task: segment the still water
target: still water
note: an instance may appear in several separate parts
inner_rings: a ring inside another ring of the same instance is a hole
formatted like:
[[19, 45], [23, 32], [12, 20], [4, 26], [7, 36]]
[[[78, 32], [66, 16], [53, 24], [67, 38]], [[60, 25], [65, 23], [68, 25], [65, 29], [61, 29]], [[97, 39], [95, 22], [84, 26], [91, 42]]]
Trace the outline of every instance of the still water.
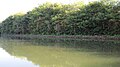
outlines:
[[120, 67], [120, 41], [90, 41], [72, 40], [49, 39], [45, 39], [29, 40], [11, 39], [0, 39], [0, 67]]

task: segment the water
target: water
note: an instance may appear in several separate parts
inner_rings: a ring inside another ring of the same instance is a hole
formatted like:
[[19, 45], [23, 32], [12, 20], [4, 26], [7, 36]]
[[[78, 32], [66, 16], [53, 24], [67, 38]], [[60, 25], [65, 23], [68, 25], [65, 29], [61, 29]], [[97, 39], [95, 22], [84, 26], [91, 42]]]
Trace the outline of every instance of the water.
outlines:
[[9, 39], [0, 39], [0, 67], [120, 67], [120, 42], [118, 41], [90, 41], [72, 40], [62, 40], [54, 39], [56, 40], [51, 39], [47, 39], [31, 40], [27, 40]]

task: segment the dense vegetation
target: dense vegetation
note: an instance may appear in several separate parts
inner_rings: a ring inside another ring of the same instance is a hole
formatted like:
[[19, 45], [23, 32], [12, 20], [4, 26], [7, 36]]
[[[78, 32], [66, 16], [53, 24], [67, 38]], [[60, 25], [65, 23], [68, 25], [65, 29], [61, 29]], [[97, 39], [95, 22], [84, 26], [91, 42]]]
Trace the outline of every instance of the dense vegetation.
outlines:
[[102, 1], [98, 2], [93, 2], [86, 5], [81, 2], [75, 3], [76, 4], [66, 5], [60, 4], [54, 3], [56, 4], [46, 3], [35, 8], [31, 11], [30, 11], [25, 14], [18, 14], [10, 16], [6, 19], [0, 24], [0, 30], [2, 34], [33, 34], [50, 35], [119, 35], [120, 33], [120, 2], [106, 1], [107, 2]]

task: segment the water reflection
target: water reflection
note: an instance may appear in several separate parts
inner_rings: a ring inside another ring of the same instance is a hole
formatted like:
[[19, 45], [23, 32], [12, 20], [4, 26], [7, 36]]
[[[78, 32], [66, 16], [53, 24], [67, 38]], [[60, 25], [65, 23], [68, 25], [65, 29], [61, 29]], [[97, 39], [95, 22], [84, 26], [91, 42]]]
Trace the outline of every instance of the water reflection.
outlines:
[[0, 67], [39, 67], [39, 66], [34, 64], [30, 61], [28, 61], [25, 57], [21, 58], [18, 58], [14, 56], [12, 56], [4, 50], [5, 49], [0, 48]]
[[[14, 56], [20, 57], [18, 56], [23, 56], [27, 58], [27, 60], [29, 60], [36, 64], [40, 65], [42, 67], [119, 67], [120, 65], [120, 42], [112, 42], [98, 41], [87, 41], [65, 40], [54, 40], [48, 39], [30, 40], [10, 40], [2, 40], [4, 39], [0, 40], [1, 45], [0, 46], [4, 49], [10, 54]], [[32, 65], [30, 66], [26, 66], [27, 67], [31, 67]], [[25, 67], [24, 66], [20, 66], [23, 67]], [[0, 52], [3, 53], [5, 52]], [[23, 62], [24, 64], [24, 61]]]
[[57, 47], [70, 48], [72, 48], [78, 51], [80, 50], [80, 52], [82, 48], [84, 51], [88, 51], [91, 52], [89, 51], [98, 52], [120, 52], [120, 41], [93, 41], [79, 40], [73, 40], [59, 39], [36, 39], [35, 41], [35, 39], [29, 42], [33, 43], [31, 44], [37, 45], [50, 46], [55, 47], [53, 46]]

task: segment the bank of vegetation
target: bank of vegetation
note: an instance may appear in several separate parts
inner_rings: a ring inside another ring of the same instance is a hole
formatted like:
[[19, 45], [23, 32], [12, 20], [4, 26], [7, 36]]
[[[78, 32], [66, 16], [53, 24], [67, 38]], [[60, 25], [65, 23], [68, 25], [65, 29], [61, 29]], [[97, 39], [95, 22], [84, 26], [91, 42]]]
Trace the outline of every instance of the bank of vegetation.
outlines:
[[108, 0], [110, 1], [101, 0], [103, 1], [96, 2], [92, 2], [86, 5], [84, 3], [80, 2], [79, 2], [72, 4], [66, 5], [55, 3], [56, 4], [47, 3], [43, 4], [38, 7], [37, 7], [30, 11], [25, 14], [17, 14], [10, 16], [3, 21], [0, 25], [0, 33], [3, 34], [25, 34], [42, 35], [120, 35], [120, 2], [118, 1], [114, 1]]

